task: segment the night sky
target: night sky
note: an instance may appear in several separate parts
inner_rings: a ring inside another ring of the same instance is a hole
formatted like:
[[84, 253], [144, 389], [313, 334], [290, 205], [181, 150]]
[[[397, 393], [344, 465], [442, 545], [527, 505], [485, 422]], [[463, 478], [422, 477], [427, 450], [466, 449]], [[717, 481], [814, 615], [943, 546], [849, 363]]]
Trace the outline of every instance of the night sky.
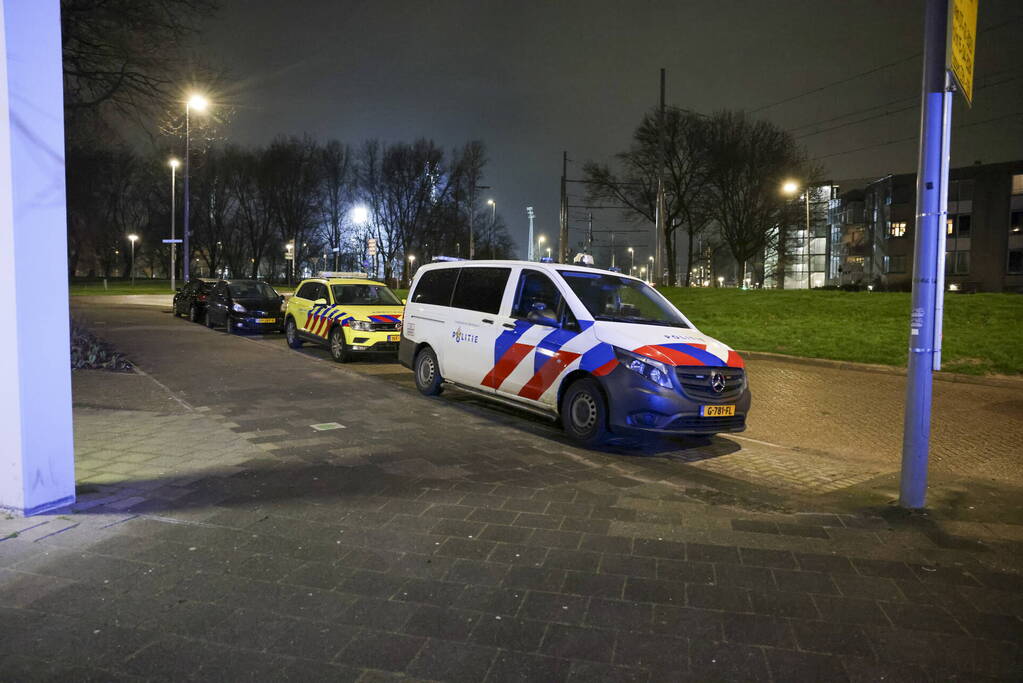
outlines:
[[[236, 81], [228, 93], [213, 93], [237, 108], [226, 137], [241, 144], [265, 144], [277, 134], [309, 134], [321, 140], [336, 138], [354, 146], [371, 137], [394, 141], [428, 137], [447, 149], [477, 137], [488, 143], [490, 163], [484, 180], [507, 223], [525, 256], [526, 205], [537, 208], [537, 231], [556, 238], [562, 149], [569, 152], [569, 177], [581, 177], [581, 162], [607, 159], [625, 147], [643, 112], [658, 102], [658, 68], [666, 67], [668, 103], [708, 113], [719, 108], [755, 110], [876, 68], [875, 72], [756, 113], [800, 135], [870, 117], [874, 118], [801, 139], [813, 157], [821, 157], [832, 179], [869, 178], [915, 170], [917, 147], [913, 141], [836, 154], [916, 135], [919, 123], [918, 107], [924, 3], [920, 0], [778, 1], [533, 2], [272, 0], [222, 0], [220, 14], [206, 29], [198, 53], [224, 65]], [[1023, 1], [980, 0], [975, 101], [972, 111], [956, 99], [954, 125], [994, 121], [953, 131], [953, 166], [1023, 158]], [[599, 211], [595, 227], [624, 226], [616, 211]], [[645, 236], [634, 235], [637, 247], [651, 244]], [[582, 185], [569, 190], [581, 196]]]

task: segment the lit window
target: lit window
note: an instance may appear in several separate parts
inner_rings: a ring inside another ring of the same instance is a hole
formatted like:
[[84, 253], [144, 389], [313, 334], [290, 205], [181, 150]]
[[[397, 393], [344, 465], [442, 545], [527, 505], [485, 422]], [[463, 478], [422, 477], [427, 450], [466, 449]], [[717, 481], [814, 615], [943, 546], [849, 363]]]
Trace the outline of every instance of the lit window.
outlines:
[[907, 224], [905, 221], [894, 222], [888, 221], [888, 231], [889, 237], [902, 237], [906, 234]]
[[1023, 174], [1016, 174], [1012, 176], [1012, 194], [1016, 195], [1023, 194]]
[[954, 236], [954, 218], [947, 218], [947, 228], [946, 232], [947, 236]]

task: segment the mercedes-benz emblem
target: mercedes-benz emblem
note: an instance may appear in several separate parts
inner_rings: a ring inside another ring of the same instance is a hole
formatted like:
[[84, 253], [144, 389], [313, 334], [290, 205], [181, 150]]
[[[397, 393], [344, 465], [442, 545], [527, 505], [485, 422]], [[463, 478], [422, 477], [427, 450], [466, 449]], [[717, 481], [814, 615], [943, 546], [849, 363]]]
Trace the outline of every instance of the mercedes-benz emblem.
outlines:
[[718, 372], [712, 372], [710, 378], [710, 388], [716, 393], [720, 394], [725, 390], [726, 384], [725, 376]]

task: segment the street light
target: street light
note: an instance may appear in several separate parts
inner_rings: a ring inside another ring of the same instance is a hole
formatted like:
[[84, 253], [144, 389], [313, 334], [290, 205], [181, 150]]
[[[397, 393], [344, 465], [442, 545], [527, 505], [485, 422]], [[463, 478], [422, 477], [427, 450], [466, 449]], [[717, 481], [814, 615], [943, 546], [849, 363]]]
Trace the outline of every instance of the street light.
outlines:
[[543, 235], [539, 235], [538, 240], [538, 251], [542, 252], [543, 248], [542, 246], [545, 241], [546, 241], [546, 237]]
[[716, 279], [718, 280], [718, 285], [719, 287], [723, 287], [724, 277], [720, 276]]
[[496, 258], [496, 251], [494, 241], [494, 235], [496, 223], [496, 201], [492, 198], [487, 200], [487, 204], [492, 207], [492, 219], [490, 229], [491, 257], [492, 259]]
[[353, 223], [359, 226], [365, 225], [369, 219], [369, 212], [366, 206], [360, 205], [355, 205], [350, 212], [350, 218]]
[[172, 171], [171, 194], [171, 233], [170, 237], [171, 259], [170, 263], [171, 281], [171, 290], [175, 292], [176, 265], [175, 260], [176, 254], [175, 231], [176, 209], [175, 210], [176, 196], [175, 186], [176, 178], [176, 171], [180, 164], [179, 160], [172, 157], [168, 163]]
[[199, 94], [192, 94], [186, 102], [185, 110], [186, 116], [186, 145], [184, 165], [184, 196], [183, 243], [184, 264], [183, 280], [188, 281], [190, 274], [189, 266], [190, 248], [189, 185], [190, 139], [190, 112], [194, 110], [201, 113], [207, 109], [209, 104], [207, 99]]
[[[805, 200], [805, 219], [806, 241], [806, 284], [808, 290], [810, 287], [811, 259], [810, 253], [811, 237], [809, 205], [809, 186], [802, 192]], [[800, 188], [799, 184], [792, 180], [784, 182], [782, 189], [783, 194], [794, 196], [798, 192]], [[784, 249], [784, 245], [780, 245], [779, 250]], [[784, 279], [782, 280], [782, 286], [784, 289]], [[781, 276], [784, 277], [784, 271]]]
[[131, 286], [134, 287], [135, 273], [134, 265], [135, 259], [135, 242], [138, 240], [138, 236], [135, 234], [130, 234], [127, 236], [131, 244]]
[[414, 255], [409, 255], [408, 258], [409, 265], [408, 272], [408, 283], [411, 288], [411, 282], [412, 280], [415, 257]]
[[634, 249], [629, 246], [628, 251], [630, 254], [631, 260], [630, 271], [630, 275], [634, 274], [635, 267], [634, 258]]

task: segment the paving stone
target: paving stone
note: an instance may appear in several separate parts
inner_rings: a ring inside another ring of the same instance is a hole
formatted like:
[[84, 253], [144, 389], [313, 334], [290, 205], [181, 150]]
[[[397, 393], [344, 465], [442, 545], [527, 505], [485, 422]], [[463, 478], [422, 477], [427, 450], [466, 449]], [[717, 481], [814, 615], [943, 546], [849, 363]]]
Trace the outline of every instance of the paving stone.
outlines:
[[355, 635], [345, 650], [338, 656], [338, 660], [352, 666], [401, 672], [406, 669], [422, 648], [425, 642], [424, 638], [377, 631], [362, 631]]
[[577, 661], [573, 662], [568, 681], [582, 683], [638, 683], [651, 680], [649, 672], [645, 670], [616, 666], [594, 662]]
[[641, 602], [665, 603], [681, 606], [686, 605], [686, 586], [682, 583], [632, 577], [627, 578], [624, 596], [626, 600]]
[[[634, 542], [634, 554], [637, 555], [679, 560], [686, 559], [687, 555], [686, 544], [670, 541], [636, 538]], [[706, 559], [700, 555], [706, 554], [708, 556], [716, 553], [715, 546], [708, 546], [706, 550], [699, 544], [690, 544], [691, 550], [693, 545], [697, 546], [689, 560]]]
[[785, 569], [796, 569], [798, 566], [792, 553], [788, 551], [767, 549], [749, 548], [744, 547], [739, 549], [742, 557], [742, 563], [748, 565]]
[[891, 622], [881, 609], [878, 603], [873, 601], [821, 595], [814, 595], [813, 599], [820, 613], [823, 620], [839, 623], [845, 623], [886, 626]]
[[665, 605], [655, 605], [652, 629], [657, 632], [678, 637], [715, 641], [723, 641], [723, 613], [714, 611]]
[[477, 610], [488, 614], [513, 615], [517, 613], [524, 599], [526, 591], [517, 589], [482, 586], [467, 586], [451, 604], [457, 608]]
[[614, 655], [614, 663], [629, 667], [645, 668], [657, 672], [684, 672], [689, 670], [689, 641], [683, 638], [677, 638], [664, 635], [631, 633], [620, 633]]
[[501, 648], [527, 652], [534, 652], [538, 650], [548, 628], [547, 622], [484, 615], [469, 636], [469, 640], [474, 643], [496, 646]]
[[689, 583], [715, 583], [715, 574], [713, 566], [708, 563], [668, 560], [657, 560], [657, 578], [664, 580]]
[[410, 634], [457, 641], [465, 640], [480, 618], [479, 613], [425, 605], [417, 608], [405, 625], [404, 632]]
[[585, 620], [587, 625], [601, 628], [636, 631], [646, 631], [651, 628], [653, 605], [617, 600], [611, 600], [600, 598], [594, 598], [590, 601]]
[[487, 678], [488, 683], [509, 683], [525, 681], [544, 681], [555, 683], [567, 680], [570, 672], [571, 663], [566, 660], [537, 655], [524, 655], [520, 653], [500, 652], [493, 663]]
[[780, 591], [829, 594], [838, 595], [839, 591], [829, 575], [816, 572], [794, 571], [775, 569], [773, 572], [776, 584]]
[[716, 563], [721, 563], [740, 564], [739, 549], [734, 547], [697, 543], [686, 543], [686, 559], [693, 561], [700, 561]]
[[848, 677], [842, 662], [838, 657], [786, 650], [766, 649], [764, 652], [767, 658], [772, 675], [775, 680], [784, 681], [847, 681]]
[[748, 591], [741, 589], [708, 585], [691, 584], [686, 587], [687, 606], [709, 609], [715, 609], [732, 612], [749, 612], [751, 608]]
[[939, 607], [901, 603], [879, 603], [894, 626], [906, 629], [936, 631], [952, 634], [963, 634], [964, 630], [948, 612]]
[[409, 666], [407, 672], [413, 676], [433, 680], [464, 681], [483, 681], [499, 651], [495, 648], [491, 648], [431, 639], [425, 643], [416, 658]]
[[765, 645], [775, 647], [790, 648], [794, 647], [794, 640], [788, 622], [772, 617], [754, 614], [727, 614], [722, 617], [722, 623], [726, 641], [755, 645]]
[[816, 621], [793, 620], [790, 623], [800, 649], [819, 653], [854, 656], [859, 657], [873, 657], [873, 652], [865, 633], [861, 627], [855, 625]]
[[545, 566], [570, 570], [589, 572], [596, 572], [601, 563], [601, 554], [587, 551], [557, 549], [553, 549], [548, 552], [545, 562]]
[[578, 624], [582, 622], [587, 608], [588, 599], [584, 597], [557, 593], [530, 591], [527, 596], [520, 610], [520, 616], [527, 619], [569, 624]]
[[583, 572], [570, 571], [566, 574], [562, 588], [564, 592], [582, 595], [607, 598], [621, 598], [626, 580], [624, 576], [608, 575], [596, 575]]

